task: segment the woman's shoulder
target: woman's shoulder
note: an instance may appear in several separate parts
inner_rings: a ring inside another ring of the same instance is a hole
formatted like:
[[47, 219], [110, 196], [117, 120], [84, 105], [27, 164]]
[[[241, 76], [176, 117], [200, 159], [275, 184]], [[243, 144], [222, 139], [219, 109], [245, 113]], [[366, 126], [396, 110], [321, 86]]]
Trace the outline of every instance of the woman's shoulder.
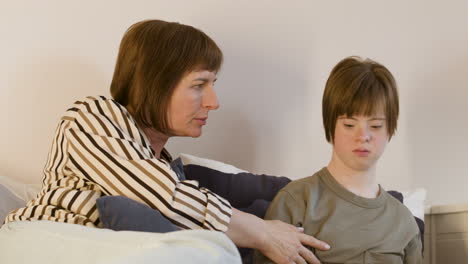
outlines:
[[96, 109], [96, 107], [98, 111], [100, 107], [101, 109], [110, 108], [114, 108], [125, 109], [125, 107], [120, 104], [116, 101], [113, 98], [100, 95], [98, 96], [87, 96], [81, 99], [74, 102], [72, 107], [67, 110], [73, 110], [78, 111], [76, 110], [87, 111], [91, 111]]
[[93, 134], [100, 134], [110, 136], [114, 136], [123, 139], [133, 139], [136, 135], [140, 141], [140, 132], [134, 119], [124, 106], [120, 104], [112, 98], [103, 96], [88, 96], [80, 100], [75, 101], [73, 105], [69, 108], [67, 110], [61, 119], [61, 126], [69, 128], [77, 128], [81, 131], [86, 131], [93, 132]]
[[77, 100], [67, 109], [65, 114], [61, 119], [71, 120], [80, 119], [86, 116], [91, 115], [96, 118], [102, 117], [108, 120], [114, 120], [123, 118], [126, 119], [130, 119], [132, 118], [125, 107], [120, 104], [111, 97], [101, 96], [88, 96], [81, 99]]

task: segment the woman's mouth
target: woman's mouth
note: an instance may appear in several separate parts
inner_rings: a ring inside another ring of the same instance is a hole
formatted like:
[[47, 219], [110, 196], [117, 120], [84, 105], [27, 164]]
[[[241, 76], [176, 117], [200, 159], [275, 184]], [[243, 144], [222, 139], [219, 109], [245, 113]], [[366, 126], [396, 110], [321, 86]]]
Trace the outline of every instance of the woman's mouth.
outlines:
[[207, 119], [208, 118], [195, 118], [194, 120], [201, 125], [206, 125]]

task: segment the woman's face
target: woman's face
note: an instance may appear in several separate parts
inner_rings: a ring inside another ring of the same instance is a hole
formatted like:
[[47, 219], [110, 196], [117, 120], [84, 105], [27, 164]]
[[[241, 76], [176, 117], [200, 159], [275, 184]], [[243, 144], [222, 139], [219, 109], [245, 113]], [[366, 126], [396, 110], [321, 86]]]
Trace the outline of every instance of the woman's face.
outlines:
[[171, 136], [182, 136], [199, 137], [202, 132], [202, 126], [206, 125], [209, 111], [219, 109], [219, 103], [214, 88], [214, 84], [216, 80], [216, 73], [205, 70], [201, 70], [199, 71], [192, 71], [185, 75], [177, 85], [172, 96], [169, 106], [168, 115], [169, 126], [172, 132]]

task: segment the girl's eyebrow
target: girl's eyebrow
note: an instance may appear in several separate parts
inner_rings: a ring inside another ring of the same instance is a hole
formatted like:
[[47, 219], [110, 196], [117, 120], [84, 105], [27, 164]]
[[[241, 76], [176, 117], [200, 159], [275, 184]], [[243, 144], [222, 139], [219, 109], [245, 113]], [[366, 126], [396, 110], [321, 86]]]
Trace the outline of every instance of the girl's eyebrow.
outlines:
[[[372, 121], [383, 121], [387, 119], [383, 117], [382, 117], [372, 117], [367, 120]], [[341, 116], [343, 117], [338, 117], [338, 119], [349, 119], [357, 121], [359, 119], [353, 118], [355, 117], [351, 117]]]

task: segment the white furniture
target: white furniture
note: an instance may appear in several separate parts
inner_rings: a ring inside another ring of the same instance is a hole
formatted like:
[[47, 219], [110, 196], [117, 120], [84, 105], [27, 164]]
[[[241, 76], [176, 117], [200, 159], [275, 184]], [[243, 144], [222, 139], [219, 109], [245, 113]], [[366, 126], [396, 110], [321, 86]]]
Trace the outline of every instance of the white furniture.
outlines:
[[94, 228], [78, 225], [44, 221], [18, 221], [3, 225], [0, 229], [0, 263], [5, 264], [9, 263], [80, 264], [84, 263], [97, 264], [123, 264], [127, 263], [140, 264], [166, 263], [170, 264], [187, 263], [191, 264], [206, 263], [216, 264], [223, 263], [241, 264], [241, 259], [236, 247], [224, 233], [204, 230], [189, 230], [165, 233], [157, 233], [126, 231], [117, 231]]
[[424, 259], [424, 264], [464, 264], [468, 263], [468, 203], [463, 204], [441, 205], [427, 208], [425, 214], [425, 237], [424, 242], [425, 246]]
[[[241, 264], [241, 258], [235, 245], [224, 233], [204, 230], [189, 230], [166, 233], [156, 233], [125, 231], [115, 231], [107, 229], [92, 228], [84, 226], [45, 221], [18, 221], [2, 225], [5, 214], [19, 206], [24, 206], [26, 201], [35, 197], [41, 186], [25, 184], [4, 176], [0, 176], [0, 200], [0, 263], [38, 263], [57, 264], [61, 263], [74, 264], [90, 263], [121, 264], [130, 263], [134, 264], [167, 263], [171, 264], [186, 263], [216, 263]], [[14, 204], [9, 203], [10, 199]]]

